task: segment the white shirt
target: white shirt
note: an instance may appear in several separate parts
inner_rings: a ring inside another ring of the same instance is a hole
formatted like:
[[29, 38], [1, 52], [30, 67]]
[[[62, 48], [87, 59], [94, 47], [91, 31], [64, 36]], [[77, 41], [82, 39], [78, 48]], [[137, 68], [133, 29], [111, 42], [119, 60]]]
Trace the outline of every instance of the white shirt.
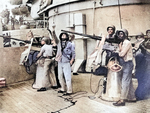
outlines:
[[40, 55], [44, 54], [42, 55], [45, 57], [52, 56], [52, 50], [53, 52], [52, 47], [52, 45], [50, 45], [44, 44], [41, 49], [40, 51]]
[[119, 55], [121, 58], [122, 56], [125, 62], [126, 62], [133, 59], [132, 46], [130, 41], [126, 39], [123, 41], [122, 49], [119, 53]]

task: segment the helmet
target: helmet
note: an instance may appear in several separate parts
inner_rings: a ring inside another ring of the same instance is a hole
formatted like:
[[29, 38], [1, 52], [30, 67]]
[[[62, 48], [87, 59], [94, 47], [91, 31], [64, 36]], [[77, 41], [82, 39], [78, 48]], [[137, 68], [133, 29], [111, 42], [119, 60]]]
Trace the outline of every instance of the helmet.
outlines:
[[59, 36], [59, 39], [62, 40], [62, 35], [65, 34], [66, 35], [66, 39], [64, 40], [69, 41], [69, 36], [66, 32], [62, 32]]
[[107, 32], [110, 27], [111, 29], [112, 27], [113, 31], [114, 34], [116, 29], [114, 25], [109, 25], [107, 28]]
[[141, 32], [140, 32], [136, 35], [135, 39], [136, 38], [137, 40], [138, 36], [141, 36], [141, 38], [144, 38], [144, 34]]
[[146, 32], [147, 35], [148, 31], [150, 31], [150, 30], [149, 28]]
[[116, 34], [118, 38], [119, 37], [119, 33], [122, 32], [124, 33], [123, 41], [124, 39], [128, 39], [128, 31], [125, 29], [120, 29], [121, 30], [117, 30]]

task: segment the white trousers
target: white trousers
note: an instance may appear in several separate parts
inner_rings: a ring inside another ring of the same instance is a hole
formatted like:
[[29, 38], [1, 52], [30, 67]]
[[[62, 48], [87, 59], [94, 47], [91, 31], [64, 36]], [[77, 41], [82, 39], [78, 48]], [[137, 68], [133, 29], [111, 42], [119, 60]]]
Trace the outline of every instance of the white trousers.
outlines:
[[58, 76], [61, 87], [61, 91], [66, 91], [66, 85], [67, 87], [67, 93], [72, 93], [72, 89], [71, 76], [71, 66], [69, 62], [67, 63], [58, 62]]
[[40, 88], [44, 87], [49, 88], [51, 85], [49, 78], [49, 64], [51, 63], [51, 59], [40, 59], [42, 60], [38, 60], [37, 64], [38, 62], [38, 64], [36, 72], [36, 79], [34, 85], [33, 83], [33, 88]]

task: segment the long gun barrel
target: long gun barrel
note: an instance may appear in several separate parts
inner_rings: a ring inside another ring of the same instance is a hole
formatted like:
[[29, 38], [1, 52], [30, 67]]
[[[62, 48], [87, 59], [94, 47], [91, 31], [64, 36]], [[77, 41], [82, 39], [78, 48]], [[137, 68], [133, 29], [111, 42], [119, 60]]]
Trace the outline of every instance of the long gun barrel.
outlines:
[[0, 37], [11, 39], [24, 42], [27, 43], [31, 43], [31, 41], [18, 39], [9, 37], [7, 36], [0, 35]]
[[[89, 35], [81, 33], [74, 32], [63, 30], [61, 30], [61, 31], [69, 33], [78, 35], [91, 38], [97, 40], [101, 40], [102, 38], [103, 37], [93, 35]], [[118, 44], [123, 40], [116, 38], [118, 37], [115, 37], [111, 39], [106, 39], [106, 42], [113, 43], [118, 43]]]
[[74, 32], [63, 30], [61, 30], [61, 31], [69, 33], [78, 35], [82, 36], [87, 37], [98, 40], [101, 40], [102, 37], [93, 35], [89, 35], [81, 33]]

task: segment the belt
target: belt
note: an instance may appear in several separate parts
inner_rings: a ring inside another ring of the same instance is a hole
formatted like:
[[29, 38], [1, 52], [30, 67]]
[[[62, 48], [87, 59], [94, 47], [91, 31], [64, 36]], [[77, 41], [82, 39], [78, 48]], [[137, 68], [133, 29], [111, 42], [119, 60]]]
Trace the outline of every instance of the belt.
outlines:
[[50, 56], [44, 57], [44, 56], [41, 58], [47, 58], [52, 59], [53, 57], [54, 56]]

